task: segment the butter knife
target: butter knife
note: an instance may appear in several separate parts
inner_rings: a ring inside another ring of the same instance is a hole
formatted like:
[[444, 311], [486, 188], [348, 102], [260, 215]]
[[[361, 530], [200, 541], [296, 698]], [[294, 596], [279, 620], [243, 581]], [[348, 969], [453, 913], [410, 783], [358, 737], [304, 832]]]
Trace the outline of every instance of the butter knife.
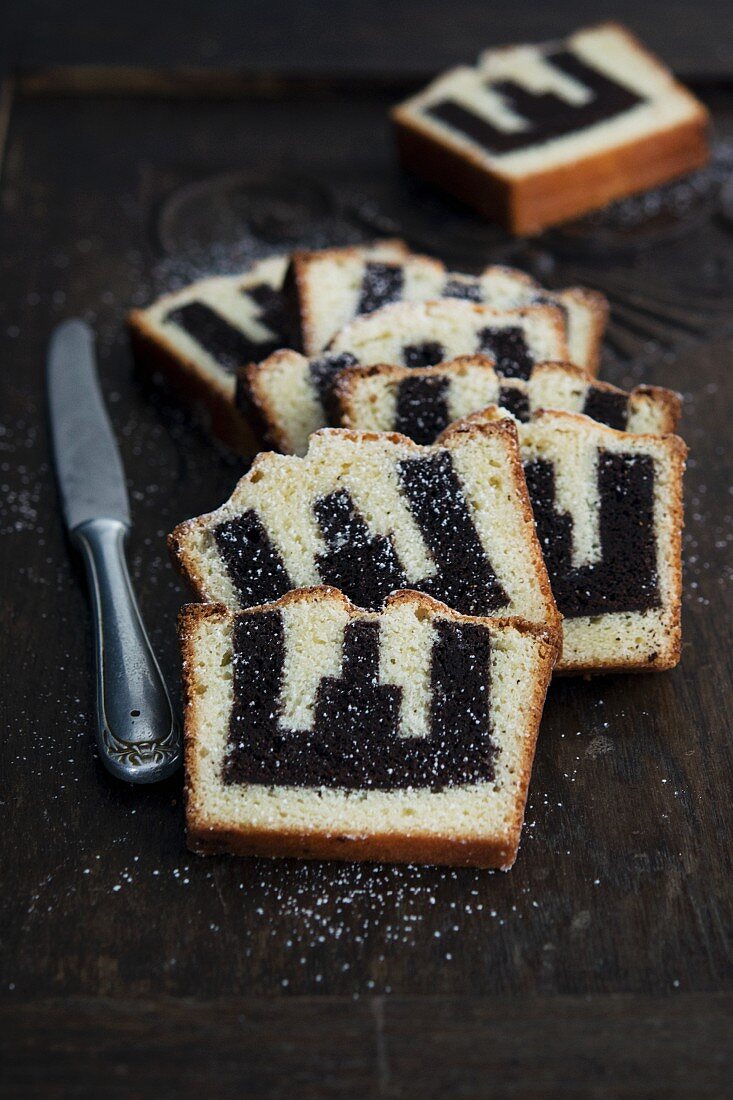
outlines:
[[71, 319], [58, 326], [52, 334], [47, 361], [47, 387], [53, 453], [64, 518], [72, 542], [82, 551], [89, 583], [94, 621], [96, 664], [96, 738], [100, 756], [107, 770], [117, 778], [136, 783], [152, 783], [169, 777], [181, 764], [181, 736], [166, 686], [142, 622], [126, 565], [124, 546], [131, 525], [124, 472], [97, 378], [93, 332], [82, 320]]

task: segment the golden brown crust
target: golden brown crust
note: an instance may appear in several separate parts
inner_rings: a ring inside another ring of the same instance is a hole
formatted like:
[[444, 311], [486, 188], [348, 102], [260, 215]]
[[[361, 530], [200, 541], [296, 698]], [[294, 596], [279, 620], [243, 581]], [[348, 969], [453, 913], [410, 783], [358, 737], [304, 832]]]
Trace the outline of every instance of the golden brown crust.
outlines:
[[195, 525], [204, 526], [206, 518], [202, 516], [185, 521], [177, 525], [167, 537], [166, 541], [169, 554], [174, 567], [196, 597], [200, 600], [205, 601], [207, 597], [205, 579], [199, 570], [195, 556], [190, 553], [187, 547], [187, 535]]
[[309, 859], [403, 863], [445, 866], [470, 866], [487, 869], [510, 870], [516, 859], [519, 843], [512, 835], [505, 841], [475, 839], [463, 840], [447, 836], [382, 834], [357, 836], [319, 832], [278, 832], [211, 825], [193, 818], [187, 822], [187, 845], [192, 852], [201, 856], [223, 854], [242, 856], [286, 857]]
[[[196, 631], [201, 622], [208, 619], [233, 622], [234, 618], [222, 605], [187, 605], [179, 615], [179, 631], [183, 660], [186, 823], [188, 848], [200, 855], [221, 854], [248, 855], [419, 863], [510, 869], [517, 856], [530, 776], [545, 696], [557, 654], [558, 636], [545, 628], [517, 618], [477, 618], [464, 616], [426, 595], [409, 589], [391, 594], [385, 605], [414, 604], [428, 613], [460, 621], [484, 623], [496, 632], [510, 628], [535, 637], [540, 643], [536, 653], [537, 674], [532, 685], [528, 736], [525, 740], [514, 817], [503, 836], [457, 838], [451, 835], [382, 833], [356, 835], [336, 832], [248, 828], [209, 818], [195, 809], [192, 793], [198, 778], [196, 736], [199, 721], [195, 655]], [[337, 601], [353, 618], [378, 620], [380, 612], [366, 612], [354, 606], [341, 592], [328, 586], [294, 590], [272, 603], [238, 612], [237, 617], [278, 609], [300, 602]]]
[[589, 313], [591, 320], [591, 332], [589, 340], [589, 351], [582, 366], [591, 376], [595, 377], [599, 369], [603, 338], [607, 325], [610, 309], [608, 300], [604, 294], [599, 291], [584, 287], [574, 286], [554, 293], [553, 298], [563, 302], [574, 300], [582, 303]]
[[213, 376], [205, 376], [194, 362], [181, 354], [148, 320], [144, 310], [133, 310], [128, 314], [127, 325], [136, 362], [151, 373], [158, 371], [164, 374], [190, 405], [202, 407], [207, 413], [211, 430], [215, 436], [238, 453], [249, 457], [259, 449], [260, 441], [252, 426], [236, 407], [234, 399], [235, 380], [232, 375], [231, 387], [222, 386]]
[[258, 424], [262, 443], [283, 454], [293, 453], [293, 444], [287, 433], [280, 429], [278, 413], [261, 381], [273, 367], [293, 356], [302, 358], [302, 354], [289, 349], [280, 349], [258, 363], [251, 363], [238, 371], [236, 400], [240, 408], [246, 407], [251, 410], [250, 414], [252, 421]]
[[699, 117], [651, 137], [638, 140], [622, 148], [599, 153], [580, 162], [562, 166], [525, 179], [513, 180], [493, 174], [444, 145], [415, 125], [412, 118], [395, 111], [393, 115], [399, 156], [403, 166], [450, 193], [488, 218], [498, 221], [516, 236], [537, 234], [549, 226], [579, 217], [614, 200], [649, 189], [704, 166], [710, 158], [707, 139], [708, 117], [702, 110]]
[[[636, 444], [646, 441], [661, 442], [669, 447], [670, 451], [681, 464], [680, 469], [684, 469], [684, 462], [688, 452], [688, 447], [682, 438], [672, 433], [629, 433], [592, 420], [584, 414], [559, 410], [540, 408], [531, 415], [530, 423], [539, 422], [543, 420], [575, 422], [583, 426], [592, 425], [596, 432], [621, 440], [631, 440]], [[437, 440], [438, 445], [447, 437], [458, 431], [467, 431], [483, 424], [491, 428], [506, 422], [503, 412], [497, 405], [489, 405], [485, 409], [475, 411], [449, 425]]]
[[[486, 216], [501, 221], [509, 231], [517, 235], [534, 234], [551, 225], [578, 217], [613, 200], [648, 189], [702, 167], [709, 158], [707, 135], [710, 114], [681, 84], [670, 77], [670, 87], [687, 97], [694, 109], [692, 116], [678, 125], [546, 171], [519, 178], [504, 177], [499, 170], [489, 171], [476, 155], [451, 149], [423, 128], [407, 106], [399, 105], [391, 112], [400, 158], [404, 166], [451, 193]], [[657, 59], [620, 23], [606, 23], [590, 29], [613, 28], [621, 31], [646, 60], [669, 76]]]
[[573, 413], [560, 410], [538, 409], [532, 416], [533, 421], [540, 421], [544, 419], [560, 419], [568, 421], [578, 421], [585, 425], [590, 421], [596, 431], [621, 440], [629, 439], [637, 443], [647, 440], [652, 441], [663, 441], [670, 447], [672, 451], [681, 454], [683, 462], [688, 452], [687, 445], [682, 438], [672, 433], [629, 433], [592, 420], [581, 413]]
[[678, 428], [682, 413], [682, 396], [675, 391], [663, 387], [648, 385], [639, 385], [629, 392], [632, 399], [647, 399], [665, 410], [666, 422], [661, 434], [674, 434]]

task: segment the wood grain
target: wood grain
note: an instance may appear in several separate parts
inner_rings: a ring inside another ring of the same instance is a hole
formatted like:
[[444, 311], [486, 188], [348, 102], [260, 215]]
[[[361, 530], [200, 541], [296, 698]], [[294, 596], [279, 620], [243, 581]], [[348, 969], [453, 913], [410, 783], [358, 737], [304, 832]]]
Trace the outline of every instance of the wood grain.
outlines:
[[[217, 1098], [244, 1100], [296, 1096], [301, 1100], [339, 1100], [354, 1097], [388, 1100], [414, 1096], [426, 1100], [443, 1100], [444, 1096], [530, 1100], [577, 1095], [633, 1098], [706, 1097], [729, 1095], [733, 1061], [730, 1044], [732, 996], [687, 996], [664, 1001], [632, 996], [594, 999], [560, 997], [515, 999], [371, 997], [362, 1001], [331, 997], [270, 999], [234, 998], [222, 1002], [94, 1000], [43, 1001], [1, 1011], [4, 1094], [22, 1100], [27, 1097], [105, 1096], [111, 1100], [142, 1096], [198, 1097], [214, 1086]], [[37, 1058], [38, 1041], [44, 1044], [44, 1058]]]
[[[386, 1096], [725, 1095], [730, 1092], [731, 898], [731, 485], [730, 462], [733, 236], [712, 202], [664, 236], [640, 230], [599, 255], [576, 230], [527, 244], [507, 242], [464, 212], [404, 181], [394, 166], [386, 119], [389, 95], [206, 103], [17, 97], [10, 126], [0, 192], [0, 354], [3, 365], [0, 419], [0, 605], [6, 638], [0, 670], [3, 959], [0, 989], [8, 1064], [7, 1095], [189, 1095], [209, 1084], [213, 1095]], [[672, 328], [657, 304], [670, 347], [629, 338], [635, 360], [609, 352], [601, 375], [611, 382], [668, 384], [686, 394], [684, 432], [693, 452], [687, 481], [686, 582], [683, 662], [672, 674], [564, 681], [553, 686], [544, 718], [520, 857], [511, 874], [196, 857], [185, 852], [179, 780], [151, 790], [125, 788], [108, 779], [93, 759], [90, 633], [82, 572], [63, 535], [49, 461], [42, 382], [45, 348], [53, 323], [75, 313], [90, 319], [98, 334], [102, 382], [129, 476], [134, 524], [129, 558], [144, 614], [171, 685], [177, 685], [176, 614], [184, 596], [165, 553], [164, 536], [178, 522], [227, 498], [243, 465], [209, 440], [165, 390], [135, 377], [123, 325], [125, 311], [205, 267], [219, 268], [295, 244], [355, 241], [388, 223], [456, 263], [519, 257], [552, 282], [624, 280], [658, 303], [679, 299], [701, 322], [701, 339]], [[733, 135], [733, 99], [722, 90], [713, 103], [719, 135]], [[245, 169], [253, 174], [237, 191], [206, 183]], [[278, 191], [277, 218], [266, 195]]]
[[472, 58], [485, 46], [558, 37], [584, 24], [611, 18], [624, 22], [683, 76], [723, 77], [731, 72], [730, 35], [730, 7], [727, 0], [705, 0], [693, 7], [688, 0], [648, 0], [643, 6], [631, 0], [615, 0], [613, 5], [582, 4], [577, 0], [555, 0], [550, 6], [540, 0], [493, 0], [490, 10], [472, 0], [456, 0], [447, 11], [444, 0], [352, 0], [347, 6], [339, 0], [321, 0], [317, 3], [295, 3], [291, 0], [248, 0], [244, 11], [240, 0], [178, 0], [173, 13], [167, 5], [151, 5], [141, 0], [129, 0], [122, 6], [79, 0], [72, 5], [60, 5], [52, 0], [10, 0], [4, 6], [0, 58], [15, 68], [36, 69], [51, 65], [136, 65], [166, 68], [257, 69], [261, 71], [322, 72], [333, 67], [347, 73], [408, 73], [421, 76]]

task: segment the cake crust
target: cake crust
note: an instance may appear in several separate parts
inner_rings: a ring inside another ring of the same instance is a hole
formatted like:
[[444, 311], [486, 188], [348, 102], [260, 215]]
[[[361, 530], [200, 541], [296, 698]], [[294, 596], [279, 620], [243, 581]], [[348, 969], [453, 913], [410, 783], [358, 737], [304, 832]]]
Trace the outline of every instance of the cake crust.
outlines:
[[201, 371], [191, 359], [183, 355], [159, 332], [150, 325], [143, 310], [132, 310], [127, 319], [127, 326], [136, 363], [144, 363], [150, 372], [160, 371], [189, 406], [203, 409], [209, 420], [210, 430], [217, 438], [237, 452], [246, 455], [255, 453], [259, 449], [260, 441], [250, 422], [241, 414], [234, 402], [236, 379], [232, 376], [231, 387], [223, 385], [218, 379], [202, 377]]

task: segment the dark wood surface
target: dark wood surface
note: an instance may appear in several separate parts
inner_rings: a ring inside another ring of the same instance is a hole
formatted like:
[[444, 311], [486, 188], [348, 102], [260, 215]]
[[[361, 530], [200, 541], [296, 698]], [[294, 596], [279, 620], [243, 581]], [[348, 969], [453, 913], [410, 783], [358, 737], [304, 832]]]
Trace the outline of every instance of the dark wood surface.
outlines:
[[10, 0], [4, 5], [0, 60], [25, 70], [62, 65], [123, 65], [263, 71], [369, 73], [395, 72], [421, 76], [472, 57], [484, 45], [558, 37], [580, 25], [614, 18], [628, 24], [653, 49], [660, 52], [674, 69], [685, 76], [726, 77], [733, 66], [733, 17], [728, 0], [647, 0], [642, 5], [635, 0], [554, 0], [550, 5], [542, 0], [493, 0], [489, 3], [465, 0], [377, 0], [312, 0], [300, 3], [287, 0], [163, 0], [157, 4], [136, 0], [117, 5], [81, 0], [62, 5], [56, 0]]
[[[647, 201], [530, 243], [514, 242], [397, 174], [384, 115], [398, 88], [366, 80], [280, 87], [278, 94], [220, 102], [40, 94], [38, 83], [16, 86], [0, 189], [0, 355], [0, 561], [2, 622], [0, 784], [3, 820], [1, 1014], [5, 1094], [12, 1096], [244, 1096], [248, 1097], [723, 1096], [733, 1092], [731, 925], [731, 541], [733, 537], [730, 454], [733, 332], [733, 224], [723, 216], [717, 184], [733, 171], [733, 91], [707, 89], [717, 126], [716, 167], [654, 209]], [[89, 619], [82, 573], [63, 536], [50, 467], [41, 384], [45, 349], [53, 323], [74, 313], [87, 317], [98, 332], [101, 377], [128, 472], [134, 521], [129, 558], [145, 617], [170, 682], [179, 690], [174, 618], [185, 595], [166, 558], [164, 535], [180, 520], [216, 505], [228, 495], [244, 464], [217, 447], [164, 389], [135, 376], [123, 328], [125, 310], [204, 270], [227, 270], [274, 249], [360, 239], [378, 231], [403, 231], [412, 243], [469, 268], [495, 258], [521, 262], [553, 284], [584, 281], [612, 293], [614, 314], [602, 377], [673, 385], [686, 396], [683, 432], [689, 443], [683, 661], [672, 674], [563, 681], [552, 686], [544, 718], [519, 861], [511, 873], [197, 858], [185, 850], [180, 780], [146, 791], [109, 781], [93, 758]]]

